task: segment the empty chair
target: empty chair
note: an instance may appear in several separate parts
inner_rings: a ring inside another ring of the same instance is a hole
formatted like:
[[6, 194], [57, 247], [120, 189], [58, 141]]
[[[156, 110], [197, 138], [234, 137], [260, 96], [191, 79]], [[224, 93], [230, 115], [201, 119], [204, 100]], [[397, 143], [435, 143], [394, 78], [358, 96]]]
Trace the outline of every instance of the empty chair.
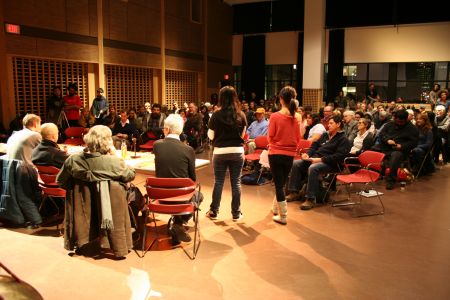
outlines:
[[83, 127], [67, 127], [64, 132], [66, 137], [64, 144], [79, 146], [83, 145], [84, 144], [83, 140], [83, 136], [85, 132], [86, 129]]
[[359, 165], [352, 164], [351, 167], [361, 167], [353, 173], [345, 175], [337, 175], [336, 177], [337, 181], [347, 185], [348, 199], [351, 199], [350, 185], [359, 184], [363, 184], [364, 186], [358, 194], [359, 196], [359, 202], [355, 203], [349, 202], [342, 204], [335, 201], [332, 202], [332, 206], [352, 205], [355, 207], [356, 205], [361, 206], [363, 197], [363, 193], [370, 191], [373, 192], [373, 196], [376, 196], [381, 206], [381, 209], [377, 211], [357, 213], [353, 215], [356, 217], [370, 216], [384, 214], [385, 211], [381, 196], [374, 188], [374, 183], [380, 178], [383, 160], [385, 155], [383, 153], [372, 151], [366, 151], [358, 156]]

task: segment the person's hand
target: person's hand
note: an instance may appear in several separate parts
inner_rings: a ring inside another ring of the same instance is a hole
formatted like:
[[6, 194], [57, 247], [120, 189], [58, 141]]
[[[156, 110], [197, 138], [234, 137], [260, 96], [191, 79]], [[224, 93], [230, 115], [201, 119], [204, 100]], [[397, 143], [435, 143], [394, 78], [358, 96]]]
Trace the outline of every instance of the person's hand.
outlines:
[[396, 144], [395, 147], [398, 151], [399, 150], [401, 149], [401, 144]]
[[309, 159], [309, 155], [305, 153], [304, 152], [301, 156], [302, 159], [305, 160]]
[[387, 144], [392, 145], [396, 145], [396, 142], [393, 140], [389, 140], [388, 139]]
[[322, 162], [322, 159], [320, 158], [311, 158], [310, 160], [312, 164], [318, 163]]

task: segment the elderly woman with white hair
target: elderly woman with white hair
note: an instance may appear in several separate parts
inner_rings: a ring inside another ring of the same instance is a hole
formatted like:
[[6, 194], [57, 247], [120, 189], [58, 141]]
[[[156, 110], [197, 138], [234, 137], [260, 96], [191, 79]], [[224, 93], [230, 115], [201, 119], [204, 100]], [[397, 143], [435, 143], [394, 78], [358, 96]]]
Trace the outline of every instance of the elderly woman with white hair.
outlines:
[[125, 165], [124, 159], [112, 154], [112, 134], [110, 129], [103, 125], [98, 125], [91, 128], [84, 137], [84, 141], [87, 145], [85, 151], [71, 155], [65, 162], [57, 178], [58, 184], [66, 190], [64, 246], [67, 250], [77, 249], [76, 253], [87, 255], [98, 254], [95, 250], [93, 254], [92, 249], [99, 250], [99, 245], [103, 248], [111, 248], [115, 256], [119, 258], [123, 257], [132, 249], [131, 228], [127, 205], [125, 183], [132, 181], [135, 176], [135, 170]]

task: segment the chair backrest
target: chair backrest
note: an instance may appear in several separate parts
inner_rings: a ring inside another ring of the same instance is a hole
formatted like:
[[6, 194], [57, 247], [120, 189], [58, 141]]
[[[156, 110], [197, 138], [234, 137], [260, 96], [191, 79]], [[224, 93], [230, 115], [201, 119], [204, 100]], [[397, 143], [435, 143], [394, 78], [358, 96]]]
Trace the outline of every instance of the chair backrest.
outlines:
[[257, 149], [267, 149], [268, 145], [268, 141], [267, 136], [257, 136], [254, 141]]
[[36, 169], [37, 169], [39, 174], [46, 174], [55, 175], [59, 173], [60, 169], [54, 166], [42, 165], [35, 165]]
[[310, 140], [301, 139], [298, 144], [297, 147], [298, 151], [301, 153], [306, 153], [309, 148], [311, 147], [312, 143]]
[[196, 188], [196, 183], [189, 178], [165, 178], [149, 177], [146, 181], [146, 188], [147, 194], [150, 199], [162, 199], [176, 197], [193, 193]]
[[81, 138], [84, 134], [86, 129], [83, 127], [67, 127], [64, 132], [67, 138]]
[[369, 150], [370, 151], [365, 151], [358, 156], [359, 161], [361, 166], [366, 168], [367, 167], [373, 170], [380, 171], [381, 171], [382, 167], [382, 162], [384, 158], [385, 155], [383, 153]]
[[159, 138], [151, 131], [147, 131], [147, 137], [151, 140], [156, 140]]

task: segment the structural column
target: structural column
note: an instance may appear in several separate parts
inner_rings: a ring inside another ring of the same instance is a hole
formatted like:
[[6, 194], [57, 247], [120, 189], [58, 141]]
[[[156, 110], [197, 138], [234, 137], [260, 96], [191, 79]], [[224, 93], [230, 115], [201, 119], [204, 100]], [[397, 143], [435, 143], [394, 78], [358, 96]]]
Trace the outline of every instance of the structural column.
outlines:
[[14, 118], [15, 114], [14, 103], [13, 99], [9, 99], [8, 71], [11, 68], [7, 68], [8, 64], [8, 60], [6, 50], [6, 40], [4, 26], [4, 7], [3, 9], [4, 1], [0, 0], [0, 23], [2, 27], [0, 30], [0, 67], [0, 86], [0, 113], [1, 119], [5, 128], [8, 128], [8, 122]]
[[304, 31], [303, 70], [303, 89], [302, 93], [303, 105], [308, 105], [313, 107], [313, 111], [317, 111], [323, 104], [323, 83], [324, 73], [323, 69], [324, 63], [324, 57], [326, 52], [325, 33], [325, 0], [305, 0]]
[[161, 101], [156, 100], [155, 98], [153, 102], [158, 102], [164, 104], [166, 103], [166, 92], [165, 88], [166, 84], [166, 68], [165, 47], [166, 49], [165, 42], [165, 0], [161, 0], [160, 5], [161, 3], [161, 58], [162, 63], [161, 72]]

